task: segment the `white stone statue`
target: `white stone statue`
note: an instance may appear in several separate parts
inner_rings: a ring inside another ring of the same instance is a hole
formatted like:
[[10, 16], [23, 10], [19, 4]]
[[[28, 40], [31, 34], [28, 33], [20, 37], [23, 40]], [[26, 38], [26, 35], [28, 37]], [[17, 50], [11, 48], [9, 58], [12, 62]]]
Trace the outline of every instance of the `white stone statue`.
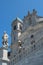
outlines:
[[3, 45], [8, 45], [8, 35], [5, 31], [4, 34], [2, 37], [2, 41]]

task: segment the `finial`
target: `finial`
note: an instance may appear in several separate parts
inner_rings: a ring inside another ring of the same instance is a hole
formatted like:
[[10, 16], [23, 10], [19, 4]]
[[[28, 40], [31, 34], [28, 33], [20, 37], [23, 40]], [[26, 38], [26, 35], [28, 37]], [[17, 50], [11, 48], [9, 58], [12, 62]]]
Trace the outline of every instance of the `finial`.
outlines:
[[28, 11], [28, 15], [30, 15], [30, 11]]
[[37, 12], [34, 8], [33, 11], [33, 15], [36, 15]]
[[25, 19], [25, 16], [24, 17]]
[[6, 31], [4, 31], [4, 35], [2, 37], [2, 42], [3, 46], [8, 46], [8, 33], [7, 35]]

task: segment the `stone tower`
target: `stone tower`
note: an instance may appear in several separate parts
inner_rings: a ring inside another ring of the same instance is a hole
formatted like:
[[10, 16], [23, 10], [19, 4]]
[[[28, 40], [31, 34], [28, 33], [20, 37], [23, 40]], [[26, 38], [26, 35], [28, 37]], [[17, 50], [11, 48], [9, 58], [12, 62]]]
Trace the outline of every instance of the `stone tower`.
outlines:
[[0, 49], [0, 65], [8, 65], [9, 64], [8, 53], [8, 36], [6, 32], [4, 32], [4, 34], [2, 38], [2, 43], [3, 45]]
[[23, 21], [17, 17], [12, 23], [12, 27], [11, 36], [11, 41], [12, 45], [11, 43], [12, 53], [16, 55], [18, 47], [18, 42], [21, 42], [19, 38], [21, 36], [22, 32]]

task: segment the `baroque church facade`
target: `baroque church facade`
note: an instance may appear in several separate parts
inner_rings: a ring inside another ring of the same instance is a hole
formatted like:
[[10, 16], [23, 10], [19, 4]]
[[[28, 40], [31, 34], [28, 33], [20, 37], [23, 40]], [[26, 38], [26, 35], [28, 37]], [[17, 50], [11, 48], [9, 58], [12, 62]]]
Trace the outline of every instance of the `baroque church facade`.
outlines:
[[[12, 45], [8, 46], [8, 35], [5, 31], [4, 34], [2, 38], [2, 47], [0, 49], [0, 65], [43, 65], [43, 17], [37, 15], [37, 12], [34, 8], [32, 13], [28, 12], [28, 15], [23, 17], [25, 18], [22, 20], [19, 18], [18, 17], [14, 20], [13, 21], [11, 25], [12, 26], [11, 31], [11, 44]], [[8, 52], [8, 48], [10, 48], [10, 52]]]

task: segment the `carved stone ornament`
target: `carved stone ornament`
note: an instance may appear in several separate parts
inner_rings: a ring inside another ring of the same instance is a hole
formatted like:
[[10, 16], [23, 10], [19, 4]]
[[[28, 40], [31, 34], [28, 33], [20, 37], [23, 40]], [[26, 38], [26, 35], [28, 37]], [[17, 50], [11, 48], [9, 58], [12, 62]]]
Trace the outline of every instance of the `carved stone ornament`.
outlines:
[[5, 31], [4, 34], [2, 37], [2, 43], [4, 46], [8, 45], [8, 35]]

